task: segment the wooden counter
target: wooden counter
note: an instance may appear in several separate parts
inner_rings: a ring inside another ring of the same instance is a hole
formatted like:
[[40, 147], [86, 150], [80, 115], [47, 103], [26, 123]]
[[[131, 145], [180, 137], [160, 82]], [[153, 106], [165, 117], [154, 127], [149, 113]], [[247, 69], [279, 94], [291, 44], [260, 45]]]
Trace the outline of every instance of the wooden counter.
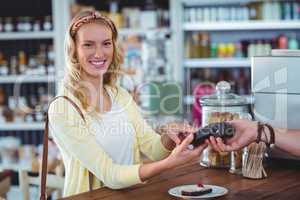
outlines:
[[200, 181], [205, 184], [217, 185], [225, 187], [229, 190], [228, 194], [217, 199], [243, 200], [244, 199], [265, 199], [300, 200], [300, 167], [297, 165], [281, 165], [272, 163], [271, 167], [267, 167], [268, 178], [259, 180], [253, 180], [241, 177], [242, 176], [231, 174], [224, 169], [207, 169], [200, 167], [198, 163], [194, 163], [177, 168], [164, 173], [154, 178], [146, 184], [142, 184], [125, 189], [119, 190], [113, 190], [106, 188], [101, 188], [91, 192], [88, 192], [66, 198], [63, 199], [68, 200], [92, 200], [100, 199], [119, 200], [158, 200], [179, 199], [169, 195], [168, 190], [175, 186], [186, 184], [194, 184]]

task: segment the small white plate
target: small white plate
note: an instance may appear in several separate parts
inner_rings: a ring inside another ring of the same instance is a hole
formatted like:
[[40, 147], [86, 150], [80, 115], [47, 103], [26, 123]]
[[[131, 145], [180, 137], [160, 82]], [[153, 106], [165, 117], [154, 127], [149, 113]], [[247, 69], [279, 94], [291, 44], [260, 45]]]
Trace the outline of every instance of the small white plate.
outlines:
[[190, 196], [182, 195], [181, 192], [183, 190], [187, 190], [190, 188], [192, 188], [196, 186], [194, 185], [183, 185], [179, 186], [169, 189], [168, 193], [173, 196], [182, 198], [187, 199], [195, 199], [210, 198], [222, 196], [228, 193], [228, 191], [226, 188], [214, 185], [204, 185], [204, 187], [207, 187], [212, 188], [212, 192], [205, 194], [197, 196]]

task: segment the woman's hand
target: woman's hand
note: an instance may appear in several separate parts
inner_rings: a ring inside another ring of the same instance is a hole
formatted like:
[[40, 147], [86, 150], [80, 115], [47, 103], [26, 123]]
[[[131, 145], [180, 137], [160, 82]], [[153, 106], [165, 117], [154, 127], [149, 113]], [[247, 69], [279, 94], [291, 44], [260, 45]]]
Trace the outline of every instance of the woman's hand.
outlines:
[[256, 140], [257, 134], [257, 124], [258, 123], [247, 120], [236, 120], [228, 122], [235, 128], [235, 135], [231, 138], [226, 141], [226, 145], [221, 138], [215, 138], [211, 136], [206, 142], [209, 144], [211, 144], [213, 148], [217, 151], [223, 152], [238, 150], [248, 145]]
[[178, 123], [172, 122], [174, 123], [169, 123], [164, 125], [159, 128], [159, 132], [161, 133], [162, 140], [161, 138], [163, 144], [167, 149], [171, 150], [175, 148], [175, 146], [181, 144], [182, 140], [192, 133], [195, 133], [197, 130], [197, 128], [193, 127], [187, 123]]
[[188, 148], [189, 144], [192, 142], [194, 134], [191, 134], [188, 136], [178, 145], [176, 147], [168, 157], [162, 160], [150, 163], [144, 164], [141, 165], [139, 169], [139, 175], [141, 180], [144, 181], [162, 172], [170, 169], [187, 163], [196, 159], [199, 159], [203, 149], [207, 147], [207, 144], [203, 144], [192, 150]]
[[194, 136], [194, 134], [191, 134], [188, 136], [178, 145], [176, 147], [172, 152], [166, 159], [166, 161], [168, 164], [168, 168], [172, 168], [189, 162], [196, 159], [199, 159], [202, 152], [207, 146], [205, 143], [193, 149], [189, 149], [188, 147], [192, 141]]

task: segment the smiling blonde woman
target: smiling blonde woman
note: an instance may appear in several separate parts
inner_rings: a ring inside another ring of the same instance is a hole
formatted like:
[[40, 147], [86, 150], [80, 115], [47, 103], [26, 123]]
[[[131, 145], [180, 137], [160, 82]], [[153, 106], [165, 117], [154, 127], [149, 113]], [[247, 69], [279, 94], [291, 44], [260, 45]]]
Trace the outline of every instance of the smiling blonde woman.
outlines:
[[[77, 105], [82, 114], [69, 102], [63, 98], [59, 98], [50, 105], [49, 112], [49, 125], [52, 136], [58, 146], [61, 153], [65, 167], [65, 179], [64, 196], [67, 196], [87, 191], [89, 187], [89, 172], [93, 173], [93, 179], [91, 184], [93, 189], [105, 186], [114, 189], [124, 188], [143, 182], [164, 171], [193, 160], [199, 157], [205, 145], [199, 147], [193, 150], [187, 148], [193, 137], [194, 128], [184, 124], [174, 123], [166, 125], [162, 135], [157, 134], [145, 122], [140, 113], [138, 107], [128, 92], [116, 84], [120, 71], [120, 65], [122, 58], [116, 43], [118, 34], [114, 24], [110, 19], [95, 11], [85, 11], [80, 13], [71, 21], [66, 37], [66, 59], [67, 71], [62, 88], [58, 95], [66, 96]], [[154, 162], [145, 164], [140, 160], [141, 152]], [[189, 134], [183, 141], [179, 139], [178, 134], [184, 132]]]

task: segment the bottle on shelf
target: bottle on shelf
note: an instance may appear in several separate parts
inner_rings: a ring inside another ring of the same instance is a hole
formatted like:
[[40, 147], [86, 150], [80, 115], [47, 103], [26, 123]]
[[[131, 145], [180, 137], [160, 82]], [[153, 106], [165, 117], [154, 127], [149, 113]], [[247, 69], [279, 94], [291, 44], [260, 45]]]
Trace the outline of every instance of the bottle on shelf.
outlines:
[[293, 35], [289, 38], [288, 43], [288, 49], [296, 50], [299, 49], [299, 43], [296, 37], [296, 34], [291, 34]]
[[236, 42], [235, 45], [235, 52], [234, 57], [239, 58], [243, 57], [242, 48], [242, 44], [240, 42]]
[[207, 33], [200, 33], [199, 36], [200, 43], [199, 48], [200, 57], [203, 58], [208, 58], [210, 55], [210, 41], [209, 34]]
[[280, 35], [278, 38], [278, 48], [281, 49], [288, 49], [288, 38], [284, 35]]
[[10, 59], [10, 74], [12, 75], [16, 75], [17, 73], [17, 66], [18, 68], [17, 57], [15, 56], [11, 56]]
[[212, 42], [210, 46], [210, 57], [213, 58], [217, 58], [218, 54], [218, 50], [217, 45], [216, 43]]
[[51, 75], [55, 74], [55, 68], [54, 64], [55, 60], [55, 55], [53, 47], [53, 45], [49, 45], [47, 48], [47, 74], [53, 74]]
[[295, 1], [294, 3], [293, 1], [293, 7], [292, 5], [293, 9], [293, 19], [295, 20], [299, 20], [300, 18], [300, 3]]
[[120, 28], [123, 27], [123, 18], [121, 14], [120, 12], [119, 14], [119, 9], [118, 2], [116, 1], [111, 1], [109, 4], [109, 14], [110, 20], [111, 18], [114, 23], [115, 23], [116, 27]]
[[260, 2], [251, 2], [248, 4], [249, 12], [249, 19], [252, 20], [261, 20], [262, 18], [262, 7]]
[[44, 87], [40, 86], [39, 88], [38, 86], [38, 91], [39, 103], [41, 107], [41, 112], [46, 112], [47, 110], [47, 106], [49, 105], [47, 105], [50, 99], [50, 97], [47, 93], [46, 89]]
[[140, 27], [140, 9], [136, 8], [126, 7], [122, 9], [122, 13], [124, 21], [124, 24], [123, 24], [125, 28], [136, 28]]
[[33, 55], [29, 55], [28, 62], [28, 69], [26, 70], [26, 74], [31, 75], [35, 74], [35, 73], [37, 66], [37, 59], [36, 57], [38, 56]]
[[218, 52], [217, 50], [218, 54], [217, 53], [218, 57], [218, 58], [222, 58], [226, 57], [226, 45], [223, 43], [219, 43], [218, 46]]
[[235, 50], [235, 45], [232, 43], [228, 43], [226, 47], [226, 53], [227, 51], [226, 56], [227, 57], [234, 57], [236, 49]]
[[25, 74], [27, 62], [26, 55], [24, 51], [19, 51], [18, 56], [18, 65], [19, 63], [18, 70], [18, 74]]
[[158, 9], [153, 0], [146, 0], [143, 10], [141, 12], [141, 19], [145, 19], [141, 24], [141, 28], [148, 29], [153, 28], [157, 28], [158, 26], [157, 21], [158, 19], [156, 10]]
[[263, 40], [263, 49], [264, 55], [270, 55], [271, 53], [272, 47], [271, 46], [271, 42], [270, 42], [267, 40]]
[[200, 47], [200, 41], [201, 43], [198, 33], [192, 33], [191, 38], [191, 42], [190, 49], [189, 54], [190, 52], [190, 58], [199, 58], [201, 57], [200, 50], [199, 51]]
[[291, 20], [292, 18], [292, 6], [291, 2], [282, 2], [281, 6], [282, 5], [281, 9], [282, 11], [282, 19], [285, 20]]
[[255, 48], [255, 55], [259, 56], [264, 55], [264, 45], [261, 40], [257, 40], [257, 41], [254, 48]]
[[0, 76], [3, 75], [7, 75], [9, 70], [8, 69], [8, 65], [7, 61], [4, 56], [2, 52], [0, 50]]
[[38, 64], [37, 69], [37, 73], [40, 75], [45, 75], [47, 71], [46, 68], [45, 63], [46, 65], [47, 59], [47, 46], [44, 44], [40, 44], [39, 49], [37, 55], [37, 66]]
[[192, 55], [192, 46], [193, 48], [192, 36], [188, 35], [189, 36], [185, 37], [185, 57], [188, 58], [192, 58], [191, 53]]

